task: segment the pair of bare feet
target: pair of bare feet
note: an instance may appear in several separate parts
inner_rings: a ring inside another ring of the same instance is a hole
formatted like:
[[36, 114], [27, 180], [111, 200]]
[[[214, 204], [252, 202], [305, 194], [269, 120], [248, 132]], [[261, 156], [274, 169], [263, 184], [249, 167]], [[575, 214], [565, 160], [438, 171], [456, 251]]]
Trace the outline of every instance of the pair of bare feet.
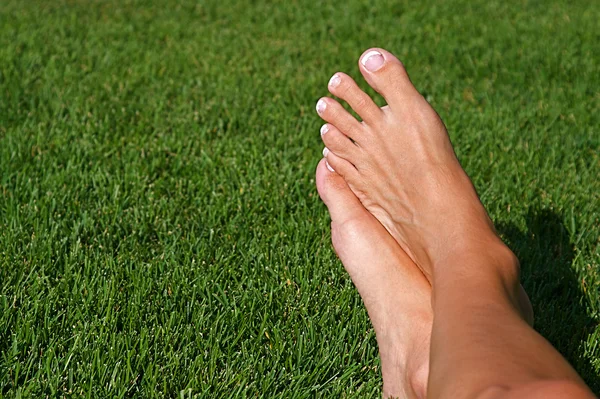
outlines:
[[[359, 121], [332, 98], [321, 98], [317, 104], [317, 113], [327, 122], [320, 130], [325, 145], [324, 158], [317, 167], [316, 180], [318, 192], [330, 211], [333, 246], [363, 299], [376, 332], [381, 357], [384, 397], [425, 398], [427, 393], [432, 325], [434, 317], [432, 305], [435, 284], [456, 275], [479, 273], [468, 269], [470, 262], [463, 262], [465, 270], [452, 261], [459, 253], [461, 259], [486, 256], [494, 273], [513, 278], [518, 275], [518, 263], [511, 252], [500, 240], [468, 177], [457, 160], [444, 125], [434, 110], [413, 86], [401, 62], [390, 53], [382, 49], [371, 49], [364, 53], [358, 63], [360, 71], [368, 83], [385, 98], [388, 105], [380, 109], [347, 74], [337, 73], [329, 80], [328, 88], [331, 93], [347, 102], [363, 121]], [[528, 323], [532, 322], [532, 310], [524, 290], [519, 285], [512, 296], [515, 308]]]

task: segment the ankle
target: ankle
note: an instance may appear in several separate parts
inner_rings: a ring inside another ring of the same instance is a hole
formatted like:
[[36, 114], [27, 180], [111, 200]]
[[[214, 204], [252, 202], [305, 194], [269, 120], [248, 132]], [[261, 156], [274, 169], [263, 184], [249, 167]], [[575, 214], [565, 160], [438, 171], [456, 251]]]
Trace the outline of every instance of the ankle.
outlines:
[[497, 298], [505, 297], [523, 319], [529, 322], [531, 318], [523, 298], [523, 292], [519, 282], [520, 274], [520, 264], [514, 253], [496, 236], [495, 239], [487, 241], [485, 245], [477, 246], [459, 246], [460, 250], [456, 250], [456, 255], [446, 257], [443, 262], [438, 262], [434, 272], [432, 303], [435, 303], [436, 292], [440, 289], [447, 290], [469, 291], [478, 292], [492, 291], [498, 294]]
[[396, 334], [401, 330], [396, 328], [393, 333], [385, 337], [379, 336], [377, 337], [381, 360], [383, 383], [383, 397], [402, 398], [408, 397], [425, 399], [426, 395], [429, 367], [430, 337], [433, 313], [429, 310], [412, 312], [410, 318], [412, 325], [409, 333]]
[[[384, 363], [382, 358], [382, 366], [383, 386], [382, 393], [383, 398], [403, 398], [408, 397], [422, 399], [427, 398], [427, 388], [429, 372], [429, 357], [428, 352], [421, 352], [421, 354], [427, 353], [425, 357], [417, 359], [401, 366], [397, 365], [391, 369], [389, 363], [387, 369], [384, 368]], [[428, 348], [423, 349], [428, 351]]]
[[408, 379], [407, 384], [411, 392], [411, 397], [413, 397], [421, 399], [425, 399], [427, 396], [427, 388], [429, 373], [429, 362], [427, 356], [427, 360], [421, 361], [419, 365], [413, 369], [409, 369], [409, 371], [407, 374]]
[[511, 286], [515, 283], [519, 281], [520, 271], [520, 263], [516, 256], [496, 235], [484, 238], [479, 238], [477, 241], [471, 242], [464, 240], [457, 242], [452, 251], [447, 253], [442, 257], [437, 259], [433, 267], [436, 280], [439, 276], [444, 279], [448, 274], [452, 275], [458, 272], [467, 276], [489, 276], [495, 278], [500, 278], [507, 286]]

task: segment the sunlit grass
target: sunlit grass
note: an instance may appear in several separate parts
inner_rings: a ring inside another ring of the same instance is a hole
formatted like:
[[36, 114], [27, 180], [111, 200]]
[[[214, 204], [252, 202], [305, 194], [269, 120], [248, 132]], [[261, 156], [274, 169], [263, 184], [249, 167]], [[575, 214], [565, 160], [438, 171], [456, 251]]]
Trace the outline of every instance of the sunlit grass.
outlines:
[[600, 151], [600, 44], [597, 26], [600, 10], [593, 2], [407, 1], [290, 2], [244, 1], [8, 1], [0, 2], [0, 396], [11, 397], [282, 397], [380, 397], [380, 371], [374, 334], [356, 291], [330, 248], [327, 214], [314, 189], [314, 170], [322, 149], [314, 107], [332, 73], [343, 70], [360, 80], [355, 62], [364, 49], [375, 45], [394, 51], [405, 63], [415, 83], [446, 121], [460, 158], [502, 235], [523, 262], [523, 279], [537, 312], [536, 326], [571, 361], [596, 392], [600, 392], [600, 246]]

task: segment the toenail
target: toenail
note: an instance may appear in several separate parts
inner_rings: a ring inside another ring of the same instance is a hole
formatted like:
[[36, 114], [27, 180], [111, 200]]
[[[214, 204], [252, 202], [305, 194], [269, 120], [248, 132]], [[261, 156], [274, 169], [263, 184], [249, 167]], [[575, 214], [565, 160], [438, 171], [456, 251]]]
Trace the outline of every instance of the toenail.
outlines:
[[326, 158], [330, 151], [329, 150], [327, 147], [325, 147], [322, 152], [323, 157], [325, 157]]
[[328, 86], [329, 84], [329, 87], [333, 88], [337, 87], [340, 83], [341, 82], [341, 78], [338, 74], [334, 74], [329, 81]]
[[328, 132], [329, 130], [328, 124], [325, 124], [321, 127], [320, 132], [321, 136], [322, 136]]
[[326, 160], [325, 163], [326, 161], [326, 166], [329, 171], [331, 172], [335, 172], [335, 171]]
[[362, 65], [369, 71], [374, 72], [381, 68], [385, 61], [383, 55], [379, 51], [373, 50], [363, 56], [361, 60]]
[[326, 102], [322, 99], [321, 99], [317, 102], [316, 107], [316, 112], [320, 114], [324, 112], [326, 108]]

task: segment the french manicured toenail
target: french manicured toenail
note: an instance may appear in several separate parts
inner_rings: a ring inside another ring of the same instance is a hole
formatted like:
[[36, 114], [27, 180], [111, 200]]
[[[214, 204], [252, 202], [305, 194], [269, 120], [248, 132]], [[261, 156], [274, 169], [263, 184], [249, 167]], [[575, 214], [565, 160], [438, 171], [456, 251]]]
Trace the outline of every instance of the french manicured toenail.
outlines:
[[321, 127], [320, 132], [321, 136], [322, 136], [328, 132], [329, 130], [328, 124], [325, 124]]
[[321, 99], [317, 102], [316, 107], [316, 112], [320, 114], [324, 112], [326, 108], [326, 102], [322, 99]]
[[341, 77], [337, 74], [336, 74], [332, 76], [328, 83], [329, 87], [334, 88], [338, 86], [341, 82]]
[[326, 161], [326, 166], [329, 171], [331, 172], [335, 172], [335, 171], [326, 160], [325, 163]]
[[325, 147], [322, 152], [323, 157], [325, 157], [326, 158], [329, 152], [329, 149], [326, 147]]
[[369, 71], [374, 72], [381, 68], [384, 64], [385, 60], [382, 54], [379, 51], [373, 50], [363, 56], [361, 60], [362, 65]]

